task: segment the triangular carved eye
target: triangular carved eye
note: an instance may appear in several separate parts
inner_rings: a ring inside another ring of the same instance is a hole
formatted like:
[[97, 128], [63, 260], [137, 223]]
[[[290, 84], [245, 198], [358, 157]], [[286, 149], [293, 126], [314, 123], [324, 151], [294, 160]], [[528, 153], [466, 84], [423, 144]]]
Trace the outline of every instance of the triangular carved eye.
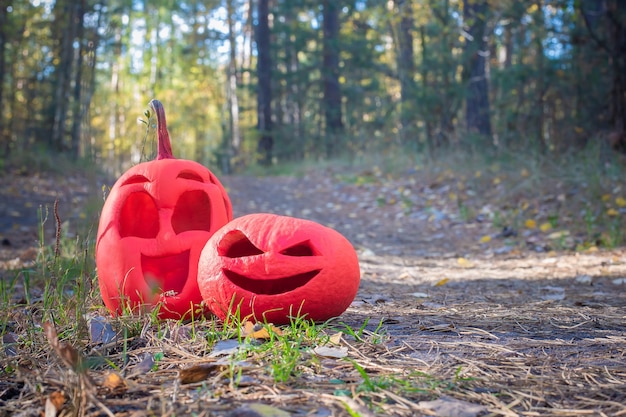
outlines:
[[265, 253], [261, 249], [257, 248], [245, 235], [243, 232], [236, 230], [228, 233], [224, 236], [218, 245], [218, 255], [233, 258], [237, 258], [258, 255]]
[[284, 255], [300, 257], [305, 256], [317, 256], [320, 254], [311, 243], [309, 240], [307, 240], [287, 248], [279, 252]]

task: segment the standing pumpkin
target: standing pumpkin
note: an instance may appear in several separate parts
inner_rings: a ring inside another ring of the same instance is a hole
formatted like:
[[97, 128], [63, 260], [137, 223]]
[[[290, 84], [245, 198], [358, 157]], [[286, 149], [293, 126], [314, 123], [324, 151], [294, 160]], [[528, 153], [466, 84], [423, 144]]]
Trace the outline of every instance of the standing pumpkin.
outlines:
[[96, 261], [100, 288], [105, 305], [114, 313], [120, 313], [126, 309], [134, 310], [138, 309], [151, 310], [158, 305], [160, 318], [175, 318], [190, 317], [194, 308], [203, 301], [197, 283], [197, 271], [199, 256], [205, 244], [213, 233], [232, 219], [232, 209], [230, 200], [223, 186], [211, 171], [197, 162], [173, 158], [163, 105], [157, 100], [151, 100], [150, 105], [156, 115], [157, 125], [158, 154], [156, 160], [138, 164], [122, 175], [113, 186], [102, 210], [96, 242]]
[[313, 221], [258, 212], [235, 219], [216, 232], [207, 243], [201, 254], [198, 272], [198, 283], [204, 299], [213, 313], [224, 320], [229, 314], [239, 314], [241, 319], [251, 317], [261, 321], [284, 324], [297, 315], [316, 321], [322, 321], [338, 316], [344, 312], [356, 296], [360, 280], [360, 271], [356, 252], [348, 240], [338, 232]]

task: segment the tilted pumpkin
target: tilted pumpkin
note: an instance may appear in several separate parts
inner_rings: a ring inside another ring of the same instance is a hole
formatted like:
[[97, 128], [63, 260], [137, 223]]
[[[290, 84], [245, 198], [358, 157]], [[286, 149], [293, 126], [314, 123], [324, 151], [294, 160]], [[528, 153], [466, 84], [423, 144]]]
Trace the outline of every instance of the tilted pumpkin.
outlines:
[[230, 200], [222, 184], [210, 170], [194, 161], [173, 158], [163, 105], [157, 100], [153, 100], [149, 103], [157, 117], [158, 154], [156, 160], [138, 164], [122, 175], [113, 186], [105, 202], [100, 218], [96, 247], [96, 261], [100, 288], [105, 305], [114, 313], [139, 309], [152, 310], [158, 305], [160, 318], [173, 318], [190, 317], [202, 300], [197, 283], [197, 267], [200, 254], [205, 244], [213, 233], [232, 219], [232, 209]]
[[257, 213], [234, 219], [214, 234], [202, 250], [198, 271], [198, 282], [203, 298], [213, 313], [224, 320], [229, 314], [239, 315], [241, 319], [248, 318], [280, 324], [289, 323], [290, 317], [301, 316], [317, 321], [322, 321], [338, 316], [344, 312], [356, 296], [360, 280], [360, 273], [357, 255], [349, 241], [338, 232], [313, 221], [264, 213]]

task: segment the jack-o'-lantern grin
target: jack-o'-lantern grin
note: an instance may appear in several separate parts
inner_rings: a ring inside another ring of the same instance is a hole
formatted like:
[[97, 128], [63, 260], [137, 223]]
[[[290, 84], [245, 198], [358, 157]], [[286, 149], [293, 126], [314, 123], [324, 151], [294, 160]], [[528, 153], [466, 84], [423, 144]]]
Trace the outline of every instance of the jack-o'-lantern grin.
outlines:
[[151, 290], [152, 294], [161, 294], [164, 296], [174, 296], [182, 292], [189, 276], [190, 250], [187, 250], [180, 253], [164, 256], [149, 256], [141, 253], [141, 266], [145, 280]]
[[312, 279], [320, 273], [320, 269], [315, 270], [290, 276], [270, 279], [264, 277], [260, 279], [253, 278], [242, 275], [227, 269], [222, 269], [224, 276], [231, 282], [238, 287], [244, 290], [255, 294], [272, 295], [280, 294], [289, 292], [304, 286]]
[[268, 213], [254, 213], [234, 219], [220, 228], [207, 242], [199, 258], [197, 282], [205, 304], [219, 319], [227, 320], [230, 314], [276, 324], [289, 324], [292, 320], [294, 311], [301, 317], [317, 321], [326, 321], [343, 313], [354, 299], [357, 293], [360, 281], [360, 269], [357, 255], [351, 243], [338, 232], [313, 221]]

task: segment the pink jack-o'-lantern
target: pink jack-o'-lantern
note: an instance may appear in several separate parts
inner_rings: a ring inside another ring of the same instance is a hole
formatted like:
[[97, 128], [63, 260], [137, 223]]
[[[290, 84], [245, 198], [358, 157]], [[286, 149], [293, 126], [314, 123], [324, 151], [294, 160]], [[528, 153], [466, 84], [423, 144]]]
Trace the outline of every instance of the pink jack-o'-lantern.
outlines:
[[153, 100], [150, 104], [157, 116], [158, 155], [156, 160], [142, 163], [133, 167], [121, 176], [111, 189], [101, 213], [96, 244], [96, 261], [101, 292], [105, 305], [114, 313], [141, 308], [150, 310], [158, 306], [160, 318], [175, 318], [190, 317], [193, 311], [202, 300], [197, 283], [197, 267], [200, 254], [205, 244], [214, 232], [232, 219], [232, 207], [227, 193], [215, 175], [205, 167], [194, 161], [175, 159], [172, 154], [163, 107], [159, 101]]
[[323, 321], [339, 315], [345, 311], [356, 295], [360, 280], [360, 271], [356, 252], [348, 240], [338, 232], [313, 221], [264, 213], [247, 215], [233, 220], [214, 234], [203, 249], [198, 270], [198, 282], [202, 296], [213, 313], [224, 320], [229, 314], [238, 314], [241, 319], [251, 317], [257, 320], [280, 324], [289, 323], [290, 317], [301, 316], [317, 321]]

